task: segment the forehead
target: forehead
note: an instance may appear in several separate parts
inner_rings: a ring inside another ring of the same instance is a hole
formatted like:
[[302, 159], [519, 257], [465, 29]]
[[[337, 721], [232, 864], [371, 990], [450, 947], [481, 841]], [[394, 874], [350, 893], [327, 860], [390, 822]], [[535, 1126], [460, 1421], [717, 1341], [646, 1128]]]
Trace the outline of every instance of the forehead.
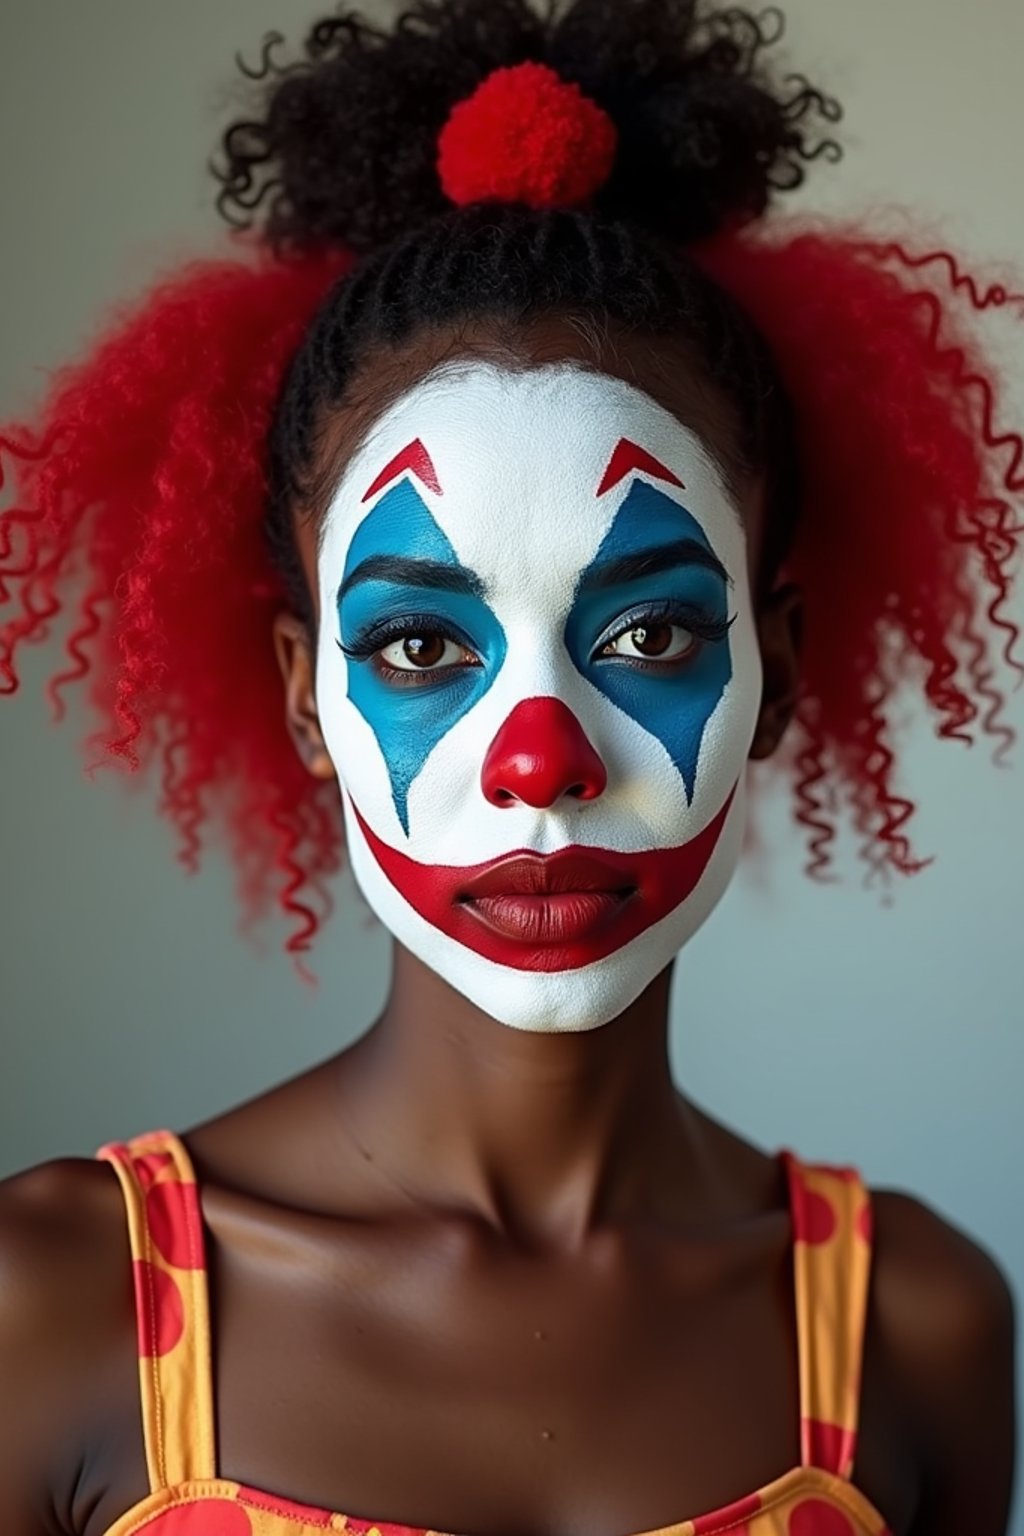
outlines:
[[[441, 365], [399, 398], [369, 429], [344, 470], [321, 526], [318, 554], [325, 580], [336, 576], [353, 543], [390, 545], [389, 552], [402, 553], [402, 540], [417, 542], [409, 507], [424, 508], [465, 564], [511, 591], [524, 582], [535, 592], [546, 576], [582, 570], [592, 559], [616, 512], [639, 477], [658, 493], [659, 524], [670, 523], [673, 503], [697, 522], [728, 571], [736, 572], [745, 562], [745, 539], [740, 512], [702, 440], [641, 388], [569, 360], [515, 371], [488, 362], [462, 360]], [[651, 542], [664, 542], [666, 527], [651, 526]]]

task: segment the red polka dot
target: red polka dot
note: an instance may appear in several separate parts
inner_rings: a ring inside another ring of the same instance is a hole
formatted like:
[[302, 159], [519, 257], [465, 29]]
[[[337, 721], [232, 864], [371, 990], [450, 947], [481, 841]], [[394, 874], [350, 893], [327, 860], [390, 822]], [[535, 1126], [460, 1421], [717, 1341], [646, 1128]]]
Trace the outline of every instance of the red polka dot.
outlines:
[[210, 1497], [168, 1510], [145, 1522], [146, 1536], [210, 1536], [215, 1531], [217, 1536], [252, 1536], [252, 1524], [244, 1509], [234, 1501]]
[[810, 1190], [805, 1185], [798, 1185], [793, 1199], [793, 1217], [795, 1238], [811, 1244], [823, 1244], [831, 1238], [836, 1228], [836, 1215], [832, 1204], [825, 1196]]
[[140, 1183], [144, 1190], [151, 1188], [160, 1173], [173, 1164], [173, 1158], [169, 1152], [157, 1152], [139, 1155], [133, 1158], [133, 1166]]
[[805, 1455], [815, 1467], [841, 1474], [848, 1461], [852, 1463], [856, 1437], [855, 1432], [836, 1424], [815, 1419], [805, 1419], [804, 1424]]
[[180, 1291], [172, 1278], [152, 1264], [137, 1259], [133, 1264], [134, 1273], [139, 1355], [146, 1357], [166, 1355], [175, 1347], [182, 1335], [184, 1327], [184, 1308]]
[[[745, 1517], [758, 1513], [762, 1507], [762, 1500], [760, 1494], [754, 1493], [693, 1521], [694, 1536], [719, 1530], [728, 1522], [730, 1536], [747, 1536]], [[730, 1522], [744, 1521], [743, 1525], [735, 1525]]]
[[860, 1206], [856, 1220], [856, 1231], [865, 1242], [870, 1245], [873, 1239], [873, 1212], [871, 1203], [869, 1199]]
[[296, 1502], [240, 1484], [238, 1495], [240, 1501], [250, 1506], [266, 1512], [300, 1521], [308, 1527], [330, 1528], [333, 1517], [332, 1512]]
[[194, 1269], [203, 1268], [200, 1206], [196, 1184], [172, 1180], [155, 1184], [146, 1194], [146, 1214], [152, 1240], [162, 1257], [175, 1268]]
[[791, 1512], [788, 1519], [787, 1536], [857, 1536], [854, 1526], [848, 1517], [832, 1503], [820, 1498], [811, 1498], [800, 1502]]

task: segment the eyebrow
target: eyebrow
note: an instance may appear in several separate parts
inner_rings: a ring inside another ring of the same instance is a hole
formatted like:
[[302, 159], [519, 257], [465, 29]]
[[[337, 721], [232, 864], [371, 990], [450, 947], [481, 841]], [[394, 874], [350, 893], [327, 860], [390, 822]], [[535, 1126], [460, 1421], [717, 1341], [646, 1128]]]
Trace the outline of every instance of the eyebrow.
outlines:
[[434, 561], [413, 559], [389, 555], [374, 555], [366, 558], [346, 577], [338, 593], [339, 604], [353, 588], [363, 583], [374, 580], [435, 590], [442, 590], [482, 598], [485, 594], [485, 585], [478, 575], [467, 568]]
[[714, 572], [728, 585], [732, 584], [729, 575], [717, 557], [704, 545], [693, 539], [681, 539], [668, 544], [656, 546], [594, 565], [584, 575], [578, 588], [582, 592], [599, 590], [687, 565], [696, 565]]

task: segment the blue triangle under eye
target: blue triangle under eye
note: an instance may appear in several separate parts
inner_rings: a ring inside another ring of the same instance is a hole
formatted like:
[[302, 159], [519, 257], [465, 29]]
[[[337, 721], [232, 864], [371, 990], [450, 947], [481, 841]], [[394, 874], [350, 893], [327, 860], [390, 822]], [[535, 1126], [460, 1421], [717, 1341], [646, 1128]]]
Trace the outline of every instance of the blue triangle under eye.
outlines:
[[687, 567], [610, 587], [587, 590], [587, 579], [601, 566], [685, 538], [714, 553], [701, 526], [684, 506], [652, 485], [637, 480], [626, 497], [591, 565], [582, 573], [564, 637], [575, 667], [619, 709], [661, 742], [681, 776], [688, 802], [692, 802], [705, 730], [732, 676], [731, 648], [728, 638], [705, 646], [686, 674], [658, 675], [614, 662], [591, 661], [593, 640], [609, 620], [638, 601], [663, 599], [670, 590], [685, 601], [712, 608], [723, 619], [727, 605], [727, 587], [721, 576], [705, 566]]
[[412, 785], [434, 748], [491, 687], [505, 657], [505, 635], [491, 608], [478, 593], [482, 584], [459, 560], [451, 544], [413, 484], [406, 479], [385, 495], [363, 521], [351, 542], [340, 586], [367, 560], [385, 555], [449, 568], [460, 591], [374, 577], [351, 588], [339, 605], [340, 631], [347, 639], [383, 618], [426, 615], [472, 639], [484, 665], [455, 669], [441, 682], [402, 687], [383, 682], [370, 661], [348, 661], [348, 696], [374, 732], [389, 774], [394, 805], [403, 829], [408, 836], [408, 797]]

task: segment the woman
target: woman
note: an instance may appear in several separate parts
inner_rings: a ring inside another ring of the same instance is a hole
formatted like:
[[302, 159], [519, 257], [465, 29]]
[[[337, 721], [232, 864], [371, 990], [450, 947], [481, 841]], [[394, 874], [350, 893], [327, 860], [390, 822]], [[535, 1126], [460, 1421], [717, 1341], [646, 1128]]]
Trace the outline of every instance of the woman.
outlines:
[[1012, 1474], [1012, 1304], [1004, 1275], [983, 1251], [909, 1195], [867, 1190], [856, 1171], [765, 1154], [698, 1109], [669, 1073], [666, 1017], [672, 964], [727, 887], [743, 846], [747, 762], [787, 753], [814, 872], [827, 866], [836, 804], [845, 800], [872, 867], [917, 869], [888, 740], [888, 701], [902, 675], [919, 676], [948, 736], [999, 705], [988, 666], [1002, 647], [1019, 478], [986, 413], [970, 409], [980, 354], [929, 294], [946, 269], [850, 232], [759, 239], [755, 222], [819, 151], [814, 125], [835, 107], [811, 87], [771, 84], [765, 25], [734, 9], [697, 20], [687, 4], [585, 0], [543, 19], [517, 0], [444, 0], [382, 33], [344, 14], [314, 28], [301, 66], [264, 69], [264, 113], [228, 132], [220, 174], [227, 213], [269, 202], [265, 252], [187, 271], [158, 291], [58, 388], [38, 429], [9, 435], [23, 494], [5, 520], [4, 570], [22, 600], [0, 643], [11, 682], [15, 648], [45, 624], [73, 551], [87, 553], [89, 578], [69, 652], [109, 722], [109, 750], [137, 765], [163, 759], [163, 802], [193, 853], [210, 809], [227, 818], [251, 912], [272, 889], [300, 924], [289, 947], [309, 947], [341, 835], [365, 898], [395, 936], [394, 983], [382, 1016], [360, 1042], [307, 1074], [184, 1135], [158, 1132], [11, 1180], [0, 1201], [5, 1300], [0, 1328], [0, 1474], [12, 1533], [301, 1536], [318, 1529], [851, 1536], [1005, 1532]]

